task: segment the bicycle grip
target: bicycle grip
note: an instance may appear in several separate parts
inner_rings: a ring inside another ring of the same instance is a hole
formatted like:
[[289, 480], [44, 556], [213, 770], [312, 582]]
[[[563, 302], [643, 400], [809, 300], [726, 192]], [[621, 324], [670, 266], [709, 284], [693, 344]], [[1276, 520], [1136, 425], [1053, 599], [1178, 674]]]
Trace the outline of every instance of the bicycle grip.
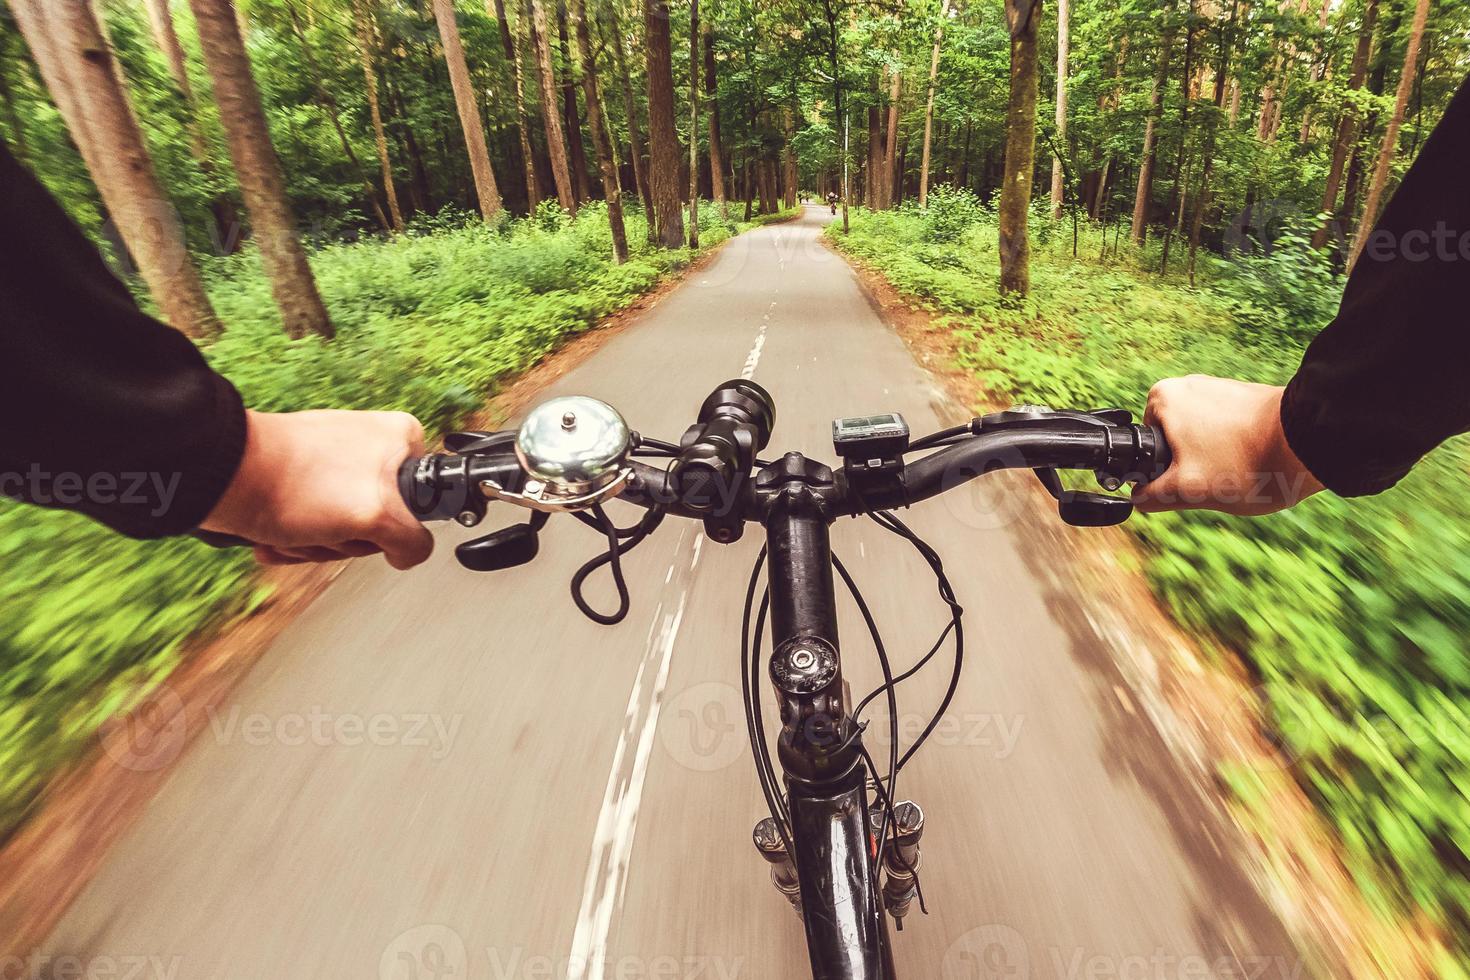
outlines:
[[456, 519], [470, 504], [469, 482], [464, 457], [434, 454], [406, 458], [398, 467], [397, 484], [400, 497], [411, 514], [421, 522]]
[[1163, 475], [1173, 463], [1173, 454], [1172, 449], [1162, 428], [1156, 425], [1148, 425], [1143, 428], [1151, 435], [1153, 465], [1142, 482], [1149, 483]]

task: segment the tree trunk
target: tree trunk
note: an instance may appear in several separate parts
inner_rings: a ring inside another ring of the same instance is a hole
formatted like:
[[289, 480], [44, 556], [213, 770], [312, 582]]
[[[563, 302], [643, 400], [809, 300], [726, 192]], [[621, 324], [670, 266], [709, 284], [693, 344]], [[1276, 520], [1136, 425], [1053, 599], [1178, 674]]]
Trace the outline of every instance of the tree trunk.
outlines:
[[187, 70], [185, 56], [173, 24], [168, 0], [144, 0], [155, 41], [164, 56], [169, 73], [183, 98], [185, 106], [190, 110], [189, 118], [185, 120], [186, 133], [190, 143], [191, 153], [204, 170], [210, 169], [208, 148], [197, 122], [197, 105]]
[[[1274, 142], [1280, 124], [1291, 65], [1294, 61], [1296, 52], [1293, 43], [1278, 37], [1262, 96], [1262, 109], [1258, 120], [1257, 140], [1267, 143]], [[1297, 0], [1296, 11], [1299, 15], [1306, 11], [1309, 0]]]
[[1052, 220], [1061, 220], [1065, 191], [1065, 173], [1060, 154], [1065, 152], [1067, 135], [1067, 84], [1070, 38], [1069, 33], [1069, 0], [1058, 0], [1058, 52], [1057, 57], [1056, 122], [1055, 152], [1052, 166], [1051, 187]]
[[1376, 166], [1348, 260], [1348, 272], [1354, 268], [1377, 219], [1380, 202], [1397, 149], [1399, 134], [1410, 95], [1413, 90], [1418, 72], [1418, 56], [1424, 33], [1431, 0], [1417, 0], [1414, 16], [1393, 112], [1386, 129]]
[[385, 197], [393, 230], [400, 233], [405, 227], [396, 191], [378, 94], [378, 83], [375, 63], [378, 47], [370, 13], [366, 6], [367, 0], [354, 0], [352, 7], [364, 77], [365, 89]]
[[[1320, 249], [1327, 245], [1335, 220], [1338, 194], [1351, 148], [1357, 135], [1357, 118], [1353, 108], [1344, 108], [1337, 127], [1321, 210], [1329, 216], [1314, 233], [1311, 246]], [[1367, 0], [1350, 70], [1349, 89], [1355, 91], [1361, 89], [1366, 79], [1376, 24], [1378, 0]]]
[[881, 127], [882, 110], [875, 102], [869, 106], [867, 111], [868, 127], [868, 138], [864, 180], [864, 203], [870, 209], [877, 209], [881, 207], [881, 199], [879, 192], [881, 181], [883, 150], [883, 141]]
[[1135, 246], [1143, 245], [1152, 193], [1152, 184], [1156, 160], [1158, 128], [1162, 116], [1165, 90], [1168, 82], [1169, 64], [1174, 32], [1168, 20], [1173, 11], [1173, 0], [1170, 0], [1164, 11], [1165, 25], [1161, 33], [1158, 62], [1150, 98], [1133, 212], [1130, 237]]
[[960, 186], [966, 189], [970, 188], [970, 174], [969, 163], [973, 134], [973, 122], [967, 118], [965, 125], [957, 181]]
[[902, 72], [899, 67], [892, 67], [890, 71], [889, 107], [886, 131], [886, 141], [882, 161], [880, 187], [881, 200], [879, 206], [884, 209], [892, 208], [894, 201], [894, 183], [896, 170]]
[[904, 166], [908, 157], [908, 137], [904, 137], [903, 143], [898, 144], [898, 163], [894, 167], [894, 187], [892, 187], [892, 204], [897, 207], [904, 203]]
[[385, 76], [385, 91], [389, 97], [387, 103], [393, 110], [393, 114], [385, 123], [398, 142], [409, 161], [410, 176], [408, 187], [410, 207], [417, 213], [424, 213], [431, 209], [431, 196], [427, 167], [422, 147], [408, 119], [401, 93], [393, 86], [389, 77]]
[[702, 24], [704, 81], [706, 100], [706, 112], [708, 120], [708, 152], [710, 167], [712, 196], [724, 218], [728, 218], [728, 214], [723, 174], [724, 160], [719, 114], [714, 36], [711, 22], [707, 17]]
[[1190, 0], [1186, 25], [1186, 41], [1181, 86], [1183, 97], [1181, 104], [1179, 125], [1180, 137], [1174, 172], [1173, 187], [1171, 191], [1170, 222], [1166, 226], [1162, 243], [1159, 274], [1166, 275], [1172, 240], [1175, 229], [1181, 225], [1187, 191], [1185, 179], [1189, 157], [1189, 118], [1191, 103], [1190, 83], [1195, 45], [1194, 21], [1198, 0]]
[[129, 102], [123, 78], [93, 7], [88, 2], [53, 3], [48, 0], [11, 0], [10, 7], [46, 84], [91, 175], [107, 211], [166, 322], [192, 337], [216, 336], [222, 329], [205, 293], [176, 211], [161, 187], [138, 122]]
[[1107, 185], [1111, 175], [1112, 157], [1108, 155], [1104, 162], [1093, 191], [1093, 196], [1089, 206], [1089, 214], [1092, 220], [1099, 220], [1103, 212], [1104, 203], [1106, 199]]
[[666, 0], [644, 0], [650, 141], [650, 186], [655, 209], [660, 245], [674, 249], [684, 247], [683, 199], [680, 184], [680, 151], [675, 122], [672, 68], [670, 12]]
[[611, 140], [606, 128], [594, 53], [587, 23], [584, 0], [570, 0], [576, 40], [582, 71], [582, 86], [605, 198], [614, 251], [614, 261], [620, 265], [628, 259], [628, 247], [623, 215], [620, 185]]
[[752, 178], [752, 170], [750, 158], [746, 155], [742, 168], [742, 194], [744, 198], [744, 209], [743, 220], [748, 223], [752, 218], [753, 210], [754, 184]]
[[[188, 111], [184, 124], [191, 155], [203, 174], [212, 175], [217, 170], [208, 143], [198, 122], [199, 109], [188, 73], [185, 56], [173, 23], [168, 0], [146, 0], [150, 24], [156, 43], [164, 55], [169, 71]], [[226, 193], [220, 192], [211, 204], [215, 222], [215, 243], [223, 254], [231, 252], [239, 230], [239, 217], [234, 203]]]
[[689, 50], [690, 92], [689, 196], [689, 214], [688, 244], [691, 249], [699, 248], [699, 195], [698, 139], [700, 90], [699, 15], [699, 0], [690, 0]]
[[1006, 156], [999, 211], [1000, 293], [1023, 298], [1029, 291], [1029, 246], [1027, 222], [1034, 172], [1036, 105], [1038, 93], [1037, 46], [1038, 22], [1041, 16], [1042, 0], [1006, 0], [1005, 7], [1010, 39], [1010, 77], [1006, 127]]
[[330, 339], [335, 332], [323, 304], [297, 232], [295, 218], [288, 205], [284, 178], [273, 146], [232, 3], [227, 0], [190, 0], [206, 66], [210, 75], [230, 154], [263, 264], [288, 335], [297, 339], [311, 332]]
[[[1311, 79], [1313, 83], [1319, 82], [1325, 77], [1328, 61], [1330, 56], [1327, 50], [1326, 31], [1329, 19], [1331, 0], [1321, 0], [1318, 26], [1319, 34], [1322, 39], [1318, 43], [1318, 49], [1312, 66]], [[1313, 107], [1309, 101], [1303, 113], [1299, 142], [1304, 145], [1308, 142], [1311, 134], [1312, 111]]]
[[785, 141], [782, 152], [784, 195], [782, 203], [785, 208], [796, 207], [799, 191], [799, 168], [794, 143], [796, 110], [789, 107], [783, 110], [782, 118]]
[[591, 190], [580, 116], [575, 91], [575, 71], [570, 49], [565, 4], [558, 0], [558, 31], [563, 63], [565, 68], [561, 84], [565, 128], [569, 153], [569, 165], [573, 178], [573, 184], [579, 206], [591, 198]]
[[640, 127], [634, 90], [627, 65], [624, 47], [624, 38], [617, 14], [617, 0], [609, 0], [605, 8], [608, 14], [615, 68], [622, 88], [635, 185], [643, 204], [650, 241], [654, 240], [656, 233], [655, 213], [650, 185], [648, 179], [647, 150]]
[[517, 137], [521, 153], [527, 197], [528, 210], [534, 212], [540, 201], [540, 193], [536, 178], [534, 153], [531, 141], [525, 95], [524, 72], [510, 24], [504, 0], [492, 0], [489, 12], [497, 20], [503, 52], [512, 72]]
[[938, 68], [940, 60], [944, 23], [948, 19], [950, 8], [950, 0], [944, 0], [941, 7], [939, 22], [935, 32], [930, 68], [919, 178], [918, 203], [921, 208], [926, 208], [929, 179], [934, 108]]
[[561, 207], [569, 213], [576, 213], [577, 202], [568, 160], [566, 136], [563, 131], [562, 119], [557, 110], [557, 84], [554, 76], [547, 18], [542, 0], [524, 0], [530, 15], [532, 41], [535, 54], [541, 98], [542, 117], [558, 200]]
[[378, 200], [376, 192], [342, 125], [340, 107], [324, 80], [324, 76], [317, 64], [293, 0], [283, 0], [291, 27], [299, 46], [304, 66], [311, 77], [317, 93], [317, 101], [331, 124], [349, 164], [358, 177], [366, 198], [380, 226], [385, 230], [392, 231], [393, 227]]
[[1234, 38], [1239, 10], [1240, 0], [1232, 0], [1230, 20], [1226, 30], [1222, 33], [1214, 86], [1213, 101], [1216, 111], [1210, 114], [1202, 154], [1203, 162], [1200, 187], [1195, 199], [1189, 237], [1188, 270], [1191, 286], [1195, 284], [1195, 269], [1197, 252], [1199, 247], [1204, 213], [1208, 202], [1215, 152], [1215, 146], [1219, 120], [1223, 112], [1226, 90], [1226, 80], [1230, 65], [1230, 54], [1235, 42]]
[[486, 222], [494, 220], [502, 208], [502, 202], [488, 154], [477, 98], [468, 70], [460, 37], [452, 0], [431, 0], [442, 42], [445, 59], [463, 131], [480, 210]]

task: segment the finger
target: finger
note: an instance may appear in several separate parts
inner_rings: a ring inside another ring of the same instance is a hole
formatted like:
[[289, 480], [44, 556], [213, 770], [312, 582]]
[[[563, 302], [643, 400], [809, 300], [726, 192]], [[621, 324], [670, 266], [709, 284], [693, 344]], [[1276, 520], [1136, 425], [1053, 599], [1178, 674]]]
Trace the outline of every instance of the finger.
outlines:
[[1155, 425], [1162, 427], [1160, 422], [1161, 410], [1165, 397], [1165, 392], [1169, 382], [1167, 380], [1157, 382], [1152, 386], [1147, 396], [1143, 419], [1144, 424]]
[[277, 548], [277, 551], [287, 557], [304, 562], [321, 563], [342, 560], [350, 556], [334, 546], [299, 546], [287, 548]]
[[1179, 510], [1182, 506], [1180, 499], [1179, 468], [1177, 461], [1163, 474], [1149, 483], [1135, 485], [1132, 494], [1132, 499], [1135, 509], [1142, 513], [1152, 513]]
[[422, 425], [416, 417], [409, 413], [401, 412], [382, 413], [399, 428], [407, 450], [406, 455], [422, 455], [424, 448], [424, 431]]
[[399, 570], [409, 569], [425, 561], [433, 551], [434, 539], [428, 530], [416, 522], [402, 522], [389, 516], [384, 519], [372, 540], [383, 552], [390, 565]]
[[278, 566], [302, 564], [304, 560], [287, 555], [270, 546], [256, 546], [253, 550], [255, 558], [259, 564], [270, 566]]
[[333, 547], [343, 558], [351, 558], [364, 557], [379, 553], [383, 550], [377, 545], [369, 541], [361, 540], [354, 540], [341, 543]]

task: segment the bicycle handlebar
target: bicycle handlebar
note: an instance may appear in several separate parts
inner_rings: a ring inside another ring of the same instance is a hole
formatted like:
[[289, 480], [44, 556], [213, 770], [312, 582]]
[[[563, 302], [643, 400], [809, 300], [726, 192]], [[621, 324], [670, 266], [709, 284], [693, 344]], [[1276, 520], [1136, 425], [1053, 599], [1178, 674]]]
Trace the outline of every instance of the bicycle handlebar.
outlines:
[[[1132, 509], [1127, 499], [1062, 490], [1054, 469], [1094, 469], [1106, 489], [1114, 490], [1126, 482], [1148, 482], [1167, 470], [1173, 457], [1162, 432], [1153, 426], [1133, 424], [1126, 412], [1111, 410], [1089, 413], [1026, 408], [980, 417], [937, 442], [922, 439], [915, 450], [894, 454], [898, 464], [876, 475], [849, 459], [839, 470], [792, 453], [755, 471], [699, 483], [679, 478], [680, 463], [691, 451], [688, 446], [665, 470], [631, 458], [615, 496], [634, 504], [681, 517], [763, 523], [783, 486], [797, 479], [813, 487], [827, 504], [829, 519], [912, 505], [998, 469], [1035, 469], [1070, 523], [1088, 525], [1120, 522]], [[526, 503], [527, 476], [515, 454], [512, 432], [460, 437], [453, 452], [406, 460], [400, 472], [400, 489], [411, 512], [421, 520], [456, 519], [471, 526], [483, 516], [485, 495]], [[912, 461], [902, 458], [932, 447], [937, 450]]]

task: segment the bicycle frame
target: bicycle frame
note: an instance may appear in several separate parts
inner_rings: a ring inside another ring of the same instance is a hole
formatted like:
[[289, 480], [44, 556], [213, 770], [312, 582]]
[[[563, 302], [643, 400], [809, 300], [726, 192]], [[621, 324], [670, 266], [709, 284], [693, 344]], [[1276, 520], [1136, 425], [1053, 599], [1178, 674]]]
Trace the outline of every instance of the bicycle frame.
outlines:
[[814, 980], [892, 980], [896, 977], [878, 883], [878, 863], [868, 826], [867, 770], [852, 740], [845, 688], [841, 673], [829, 533], [830, 515], [821, 495], [806, 483], [790, 482], [781, 490], [766, 522], [773, 643], [770, 672], [781, 707], [782, 727], [777, 748], [788, 792], [794, 861], [800, 885], [808, 949]]

